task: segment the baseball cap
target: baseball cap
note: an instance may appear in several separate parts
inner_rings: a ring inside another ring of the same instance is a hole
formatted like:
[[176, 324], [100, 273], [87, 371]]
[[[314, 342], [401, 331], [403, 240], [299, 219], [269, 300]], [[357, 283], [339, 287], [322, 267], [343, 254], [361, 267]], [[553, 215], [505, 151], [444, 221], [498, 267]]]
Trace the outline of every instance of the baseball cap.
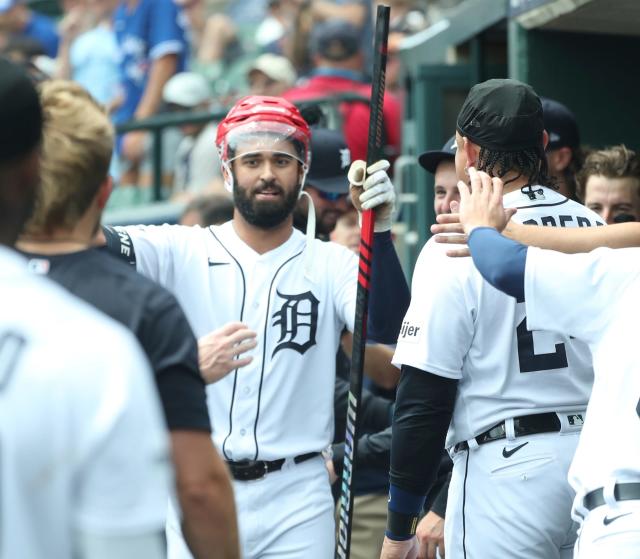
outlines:
[[310, 37], [310, 50], [312, 54], [316, 54], [333, 61], [341, 61], [349, 58], [357, 53], [360, 49], [359, 40], [359, 33], [358, 29], [346, 21], [338, 19], [332, 19], [316, 24], [312, 29]]
[[544, 125], [541, 101], [531, 86], [513, 79], [492, 79], [473, 86], [470, 91], [461, 109], [457, 119], [457, 128], [458, 132], [480, 146], [499, 151], [516, 151], [528, 148], [541, 148]]
[[247, 74], [257, 71], [261, 72], [271, 79], [277, 82], [282, 82], [291, 86], [296, 82], [296, 73], [294, 68], [290, 61], [285, 57], [269, 53], [265, 53], [256, 58], [253, 63], [249, 68]]
[[543, 110], [543, 116], [545, 128], [549, 135], [549, 143], [546, 149], [551, 150], [566, 147], [577, 148], [580, 144], [580, 138], [577, 123], [574, 114], [563, 104], [550, 98], [541, 98]]
[[174, 75], [168, 80], [163, 89], [163, 99], [165, 102], [183, 107], [193, 108], [210, 100], [211, 94], [207, 80], [202, 75], [192, 72], [182, 72]]
[[312, 128], [311, 143], [312, 158], [306, 184], [326, 193], [337, 194], [346, 194], [349, 190], [349, 183], [346, 177], [347, 171], [351, 163], [350, 151], [341, 132], [322, 128]]
[[28, 154], [37, 146], [41, 139], [43, 122], [42, 112], [38, 94], [33, 83], [24, 69], [0, 57], [0, 164]]
[[457, 149], [456, 139], [455, 134], [445, 143], [441, 150], [433, 150], [422, 153], [418, 158], [420, 165], [432, 174], [435, 174], [438, 165], [444, 160], [454, 160]]

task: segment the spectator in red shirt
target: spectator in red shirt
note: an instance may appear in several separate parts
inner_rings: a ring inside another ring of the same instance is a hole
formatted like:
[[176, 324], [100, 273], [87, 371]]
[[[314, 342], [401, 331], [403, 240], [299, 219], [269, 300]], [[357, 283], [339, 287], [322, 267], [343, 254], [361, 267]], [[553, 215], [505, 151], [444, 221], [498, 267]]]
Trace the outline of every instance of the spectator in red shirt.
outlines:
[[[350, 92], [368, 99], [370, 95], [371, 85], [365, 82], [363, 76], [363, 55], [359, 42], [357, 29], [347, 22], [340, 20], [330, 20], [316, 25], [311, 33], [310, 46], [314, 69], [306, 82], [285, 92], [283, 96], [292, 101], [300, 101], [319, 98]], [[343, 131], [353, 159], [366, 160], [367, 138], [370, 109], [366, 102], [341, 102], [340, 110], [343, 121]], [[392, 160], [400, 153], [401, 123], [401, 109], [399, 101], [390, 94], [385, 94], [383, 110], [385, 141], [385, 158]]]

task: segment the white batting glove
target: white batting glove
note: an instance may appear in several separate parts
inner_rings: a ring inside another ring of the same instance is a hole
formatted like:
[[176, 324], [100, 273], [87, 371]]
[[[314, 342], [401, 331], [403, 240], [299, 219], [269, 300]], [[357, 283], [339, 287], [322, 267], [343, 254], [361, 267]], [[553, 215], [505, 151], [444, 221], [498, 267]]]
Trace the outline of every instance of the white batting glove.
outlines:
[[391, 229], [393, 212], [396, 196], [394, 187], [387, 173], [391, 163], [386, 160], [379, 160], [367, 168], [365, 161], [357, 160], [351, 164], [348, 174], [352, 199], [359, 212], [375, 208], [374, 232], [383, 232]]

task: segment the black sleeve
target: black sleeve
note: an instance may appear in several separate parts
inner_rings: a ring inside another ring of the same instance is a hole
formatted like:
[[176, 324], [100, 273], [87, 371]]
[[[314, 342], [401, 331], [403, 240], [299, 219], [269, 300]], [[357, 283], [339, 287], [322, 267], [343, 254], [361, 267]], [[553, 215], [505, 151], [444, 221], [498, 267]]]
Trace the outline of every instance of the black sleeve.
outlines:
[[371, 288], [369, 296], [369, 311], [367, 329], [367, 338], [378, 343], [393, 344], [397, 342], [401, 324], [409, 305], [410, 299], [410, 291], [396, 252], [390, 232], [374, 233], [374, 255], [371, 273]]
[[136, 266], [136, 258], [133, 243], [127, 232], [121, 228], [118, 230], [110, 226], [102, 226], [102, 231], [106, 240], [106, 246], [104, 247], [109, 253], [134, 267]]
[[158, 387], [169, 430], [197, 430], [210, 432], [211, 428], [206, 401], [205, 385], [199, 371], [197, 342], [184, 314], [175, 297], [163, 288], [156, 285], [157, 289], [149, 300], [147, 311], [142, 319], [143, 323], [140, 330], [140, 341], [148, 356], [155, 374]]
[[393, 421], [393, 438], [391, 454], [390, 483], [415, 495], [426, 495], [436, 478], [445, 442], [446, 435], [452, 416], [457, 389], [457, 380], [449, 379], [408, 366], [403, 366], [397, 394], [395, 411]]

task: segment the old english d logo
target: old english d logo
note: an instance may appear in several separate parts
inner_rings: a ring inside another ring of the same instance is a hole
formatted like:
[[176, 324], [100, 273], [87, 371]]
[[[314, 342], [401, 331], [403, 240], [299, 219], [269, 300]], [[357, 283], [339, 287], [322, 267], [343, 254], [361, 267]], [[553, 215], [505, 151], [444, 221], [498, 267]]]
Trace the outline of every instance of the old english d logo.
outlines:
[[280, 337], [271, 357], [279, 351], [285, 349], [292, 349], [303, 355], [311, 347], [316, 344], [316, 336], [319, 302], [311, 291], [296, 295], [288, 295], [276, 291], [277, 295], [284, 300], [281, 308], [272, 315], [274, 327], [280, 326]]

